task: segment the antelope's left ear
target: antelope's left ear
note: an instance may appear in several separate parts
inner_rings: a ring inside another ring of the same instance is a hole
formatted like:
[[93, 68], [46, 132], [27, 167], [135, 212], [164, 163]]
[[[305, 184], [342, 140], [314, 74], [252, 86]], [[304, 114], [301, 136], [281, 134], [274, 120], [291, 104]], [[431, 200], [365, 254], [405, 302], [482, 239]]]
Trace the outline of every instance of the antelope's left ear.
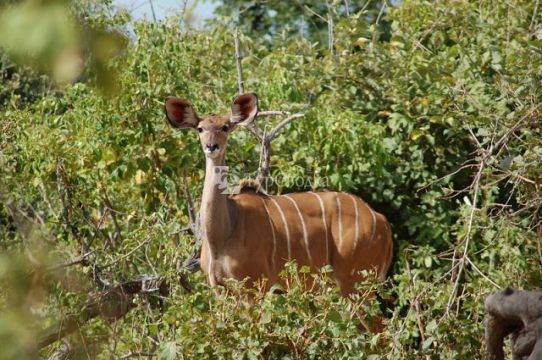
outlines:
[[165, 103], [166, 116], [172, 126], [178, 128], [196, 128], [200, 120], [197, 115], [192, 105], [187, 101], [183, 99], [174, 97], [168, 97]]
[[257, 114], [258, 110], [258, 99], [255, 93], [247, 93], [238, 96], [232, 103], [232, 111], [230, 119], [230, 123], [233, 125], [240, 125], [245, 126], [249, 124], [253, 121]]

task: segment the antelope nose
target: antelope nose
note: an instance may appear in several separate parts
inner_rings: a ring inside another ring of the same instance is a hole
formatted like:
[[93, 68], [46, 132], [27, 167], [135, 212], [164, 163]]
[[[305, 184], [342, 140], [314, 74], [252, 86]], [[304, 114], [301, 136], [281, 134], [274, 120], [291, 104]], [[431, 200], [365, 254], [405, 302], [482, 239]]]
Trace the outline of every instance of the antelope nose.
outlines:
[[206, 144], [206, 150], [210, 152], [213, 152], [219, 149], [219, 145], [215, 143], [213, 144]]

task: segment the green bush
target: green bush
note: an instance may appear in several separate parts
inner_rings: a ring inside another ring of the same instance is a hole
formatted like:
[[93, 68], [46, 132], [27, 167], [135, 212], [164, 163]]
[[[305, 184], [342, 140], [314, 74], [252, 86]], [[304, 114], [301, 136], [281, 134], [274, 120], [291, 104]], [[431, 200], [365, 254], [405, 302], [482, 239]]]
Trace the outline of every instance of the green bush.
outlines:
[[[272, 144], [272, 177], [303, 178], [308, 184], [357, 193], [390, 219], [394, 232], [395, 254], [389, 281], [379, 288], [381, 310], [388, 319], [385, 332], [377, 336], [360, 333], [352, 311], [359, 306], [376, 316], [379, 303], [371, 298], [341, 299], [325, 278], [317, 278], [322, 286], [307, 294], [295, 280], [288, 294], [264, 296], [249, 306], [239, 283], [215, 291], [208, 288], [200, 273], [190, 277], [198, 286], [189, 296], [176, 285], [162, 309], [146, 297], [136, 298], [138, 307], [115, 323], [95, 318], [70, 337], [70, 342], [93, 356], [109, 358], [130, 353], [155, 353], [164, 358], [357, 358], [360, 354], [391, 358], [483, 358], [483, 298], [497, 286], [540, 288], [539, 223], [542, 148], [540, 144], [540, 85], [542, 68], [540, 11], [532, 1], [497, 2], [448, 0], [439, 2], [409, 0], [387, 10], [382, 18], [390, 27], [375, 26], [375, 17], [334, 11], [334, 53], [326, 45], [309, 42], [302, 33], [278, 32], [262, 39], [245, 32], [242, 37], [245, 89], [258, 93], [261, 110], [276, 109], [305, 112], [305, 117], [292, 123]], [[176, 284], [176, 263], [194, 251], [194, 239], [178, 232], [188, 221], [182, 177], [196, 198], [202, 187], [205, 163], [195, 134], [172, 130], [164, 119], [163, 102], [167, 95], [179, 95], [193, 102], [199, 114], [227, 112], [237, 89], [232, 30], [219, 20], [200, 31], [188, 29], [181, 18], [174, 17], [162, 22], [132, 21], [133, 35], [124, 55], [107, 64], [118, 73], [118, 94], [106, 97], [91, 86], [93, 81], [61, 86], [59, 91], [22, 90], [22, 95], [2, 87], [0, 161], [0, 245], [7, 254], [48, 254], [29, 258], [5, 255], [0, 261], [0, 307], [0, 338], [4, 344], [0, 357], [35, 358], [32, 340], [38, 330], [80, 309], [85, 293], [96, 286], [93, 282], [94, 263], [110, 285], [143, 274], [160, 274]], [[227, 159], [233, 175], [243, 177], [257, 171], [259, 146], [249, 131], [237, 130], [230, 141]], [[63, 269], [67, 274], [45, 275], [47, 268], [79, 257], [82, 248], [92, 251], [88, 262]], [[307, 185], [285, 182], [269, 189], [271, 193], [309, 190]], [[457, 286], [455, 279], [467, 239], [467, 258]], [[22, 282], [13, 281], [11, 267], [20, 268]], [[262, 128], [280, 119], [259, 118]], [[311, 276], [288, 266], [294, 277]], [[93, 21], [111, 21], [101, 11]], [[44, 357], [54, 350], [52, 346], [40, 351]], [[481, 162], [479, 182], [473, 184]], [[38, 281], [27, 274], [42, 274]], [[373, 289], [370, 282], [360, 288]]]

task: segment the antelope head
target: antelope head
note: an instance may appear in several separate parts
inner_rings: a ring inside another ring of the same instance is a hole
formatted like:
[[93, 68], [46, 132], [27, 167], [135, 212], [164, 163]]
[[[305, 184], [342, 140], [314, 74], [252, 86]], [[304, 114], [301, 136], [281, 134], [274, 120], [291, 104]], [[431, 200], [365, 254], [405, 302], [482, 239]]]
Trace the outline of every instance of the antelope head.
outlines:
[[238, 125], [245, 126], [251, 123], [254, 119], [258, 111], [258, 100], [255, 94], [251, 93], [247, 93], [237, 97], [232, 104], [230, 116], [211, 115], [204, 118], [198, 117], [192, 105], [184, 99], [173, 97], [168, 98], [165, 105], [167, 118], [172, 126], [178, 128], [192, 128], [198, 132], [202, 148], [207, 158], [214, 160], [224, 158], [225, 150], [228, 136]]

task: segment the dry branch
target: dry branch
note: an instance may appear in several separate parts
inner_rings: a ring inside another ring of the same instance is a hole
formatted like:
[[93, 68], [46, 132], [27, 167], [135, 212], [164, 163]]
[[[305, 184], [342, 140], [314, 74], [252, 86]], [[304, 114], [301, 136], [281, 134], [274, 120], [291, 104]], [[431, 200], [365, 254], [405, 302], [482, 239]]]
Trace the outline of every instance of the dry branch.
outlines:
[[[89, 321], [97, 317], [113, 321], [120, 319], [128, 313], [135, 306], [133, 299], [135, 295], [149, 295], [158, 296], [160, 300], [160, 306], [162, 306], [162, 299], [169, 296], [170, 292], [170, 285], [164, 277], [157, 275], [149, 276], [145, 275], [119, 284], [114, 286], [107, 286], [101, 278], [95, 274], [97, 286], [103, 290], [89, 294], [87, 302], [77, 314], [71, 315], [66, 318], [62, 321], [44, 330], [38, 338], [38, 348], [42, 348], [62, 339], [66, 336], [72, 333]], [[194, 254], [193, 256], [178, 265], [177, 274], [179, 283], [186, 292], [191, 292], [192, 289], [185, 272], [195, 272], [199, 267], [198, 254]], [[80, 264], [90, 265], [86, 257], [81, 261], [72, 262], [75, 264]]]
[[104, 191], [103, 196], [103, 200], [106, 207], [111, 215], [111, 216], [115, 230], [115, 235], [111, 240], [111, 244], [114, 248], [118, 246], [119, 242], [123, 241], [122, 240], [122, 234], [120, 226], [117, 219], [116, 212], [116, 211], [111, 202], [108, 196], [106, 191]]
[[[97, 290], [89, 294], [86, 303], [78, 313], [69, 316], [46, 329], [38, 336], [37, 345], [40, 349], [62, 339], [78, 329], [87, 322], [94, 318], [99, 317], [110, 320], [116, 320], [124, 316], [134, 306], [133, 299], [135, 295], [154, 295], [159, 297], [161, 303], [163, 298], [169, 296], [170, 285], [163, 276], [142, 276], [132, 280], [126, 281], [114, 286], [109, 286], [101, 279], [102, 269], [88, 259], [95, 251], [90, 250], [70, 262], [43, 268], [46, 271], [54, 271], [77, 264], [92, 267], [91, 275]], [[22, 237], [26, 239], [32, 234], [35, 228], [40, 226], [30, 215], [26, 214], [12, 204], [7, 204], [7, 208]], [[193, 271], [198, 266], [194, 264], [194, 258], [192, 257], [179, 266], [177, 273], [179, 284], [188, 292], [192, 290], [186, 275], [186, 271]], [[53, 355], [53, 359], [62, 359], [69, 355], [70, 350], [64, 346], [60, 346]], [[42, 268], [43, 264], [39, 260], [29, 255], [30, 262], [37, 268]], [[149, 241], [149, 238], [118, 260], [125, 258]], [[111, 262], [104, 267], [112, 266]]]
[[[486, 168], [491, 163], [493, 156], [499, 153], [502, 148], [506, 146], [511, 136], [524, 127], [530, 125], [529, 121], [534, 112], [541, 106], [537, 105], [532, 108], [511, 127], [499, 137], [497, 141], [491, 141], [487, 148], [483, 148], [480, 142], [471, 130], [471, 136], [478, 147], [477, 154], [479, 160], [477, 166], [478, 168], [472, 183], [469, 188], [473, 190], [472, 208], [469, 215], [467, 223], [467, 230], [463, 242], [463, 247], [460, 258], [456, 258], [457, 247], [454, 253], [453, 266], [457, 263], [459, 264], [457, 272], [452, 273], [452, 280], [454, 284], [449, 298], [444, 316], [448, 316], [453, 305], [454, 305], [459, 289], [460, 283], [465, 267], [466, 262], [475, 265], [468, 257], [469, 246], [471, 241], [474, 221], [479, 195], [481, 188], [481, 180], [483, 172]], [[495, 285], [497, 284], [486, 276], [483, 276]], [[477, 271], [483, 275], [477, 268], [473, 267]]]
[[183, 229], [183, 231], [190, 231], [195, 237], [198, 242], [197, 247], [199, 248], [201, 240], [201, 232], [199, 224], [199, 219], [195, 209], [195, 207], [185, 174], [183, 173], [182, 179], [183, 187], [183, 191], [184, 191], [188, 206], [189, 224], [187, 228]]
[[301, 113], [297, 113], [297, 114], [290, 115], [289, 117], [283, 120], [272, 129], [267, 135], [265, 140], [269, 142], [274, 139], [283, 128], [293, 121], [300, 118], [304, 116], [306, 114]]
[[133, 298], [136, 294], [154, 294], [164, 297], [169, 296], [169, 286], [167, 282], [163, 277], [157, 276], [144, 276], [137, 279], [124, 282], [95, 294], [90, 294], [87, 302], [77, 314], [71, 315], [57, 324], [55, 324], [44, 330], [38, 338], [37, 345], [40, 349], [53, 343], [61, 339], [75, 331], [87, 322], [94, 318], [99, 317], [109, 320], [117, 320], [121, 318], [125, 315], [134, 307]]
[[87, 262], [88, 257], [93, 254], [96, 251], [94, 250], [87, 252], [76, 258], [66, 263], [56, 265], [49, 267], [48, 271], [49, 270], [55, 270], [75, 265], [80, 264]]
[[[457, 272], [455, 275], [455, 281], [453, 289], [447, 304], [446, 314], [448, 314], [456, 298], [459, 287], [460, 280], [465, 266], [465, 262], [467, 261], [469, 245], [472, 235], [472, 230], [476, 208], [478, 201], [479, 192], [480, 188], [480, 184], [481, 176], [486, 164], [484, 158], [479, 165], [478, 171], [475, 177], [474, 182], [474, 192], [471, 211], [469, 217], [467, 227], [467, 232], [465, 236], [463, 252], [461, 258], [457, 260], [459, 263], [459, 267]], [[455, 255], [453, 261], [456, 262]]]
[[241, 59], [242, 59], [239, 40], [239, 28], [237, 28], [234, 32], [235, 55], [236, 60], [236, 64], [238, 76], [238, 84], [239, 94], [243, 94], [245, 92], [244, 87], [244, 80], [243, 76]]
[[[289, 112], [280, 110], [259, 111], [257, 117], [272, 116], [284, 116], [288, 115], [288, 117], [280, 122], [272, 129], [268, 132], [262, 130], [256, 122], [252, 122], [249, 129], [256, 137], [259, 141], [261, 146], [260, 158], [257, 179], [261, 185], [264, 183], [269, 174], [270, 158], [270, 150], [271, 142], [283, 128], [295, 120], [304, 117], [304, 113], [289, 114]], [[239, 30], [237, 27], [234, 33], [235, 56], [238, 81], [239, 95], [245, 93], [243, 72], [241, 60], [242, 61], [241, 49], [239, 39]]]
[[257, 179], [262, 185], [269, 174], [270, 160], [270, 149], [272, 140], [276, 137], [281, 130], [291, 122], [304, 116], [305, 115], [301, 113], [297, 113], [289, 116], [278, 124], [271, 130], [268, 132], [263, 132], [259, 137], [261, 144], [260, 164], [259, 166]]
[[128, 359], [134, 357], [140, 358], [141, 357], [147, 357], [151, 358], [157, 356], [158, 356], [158, 354], [154, 352], [130, 352], [118, 358], [120, 360], [124, 359]]

